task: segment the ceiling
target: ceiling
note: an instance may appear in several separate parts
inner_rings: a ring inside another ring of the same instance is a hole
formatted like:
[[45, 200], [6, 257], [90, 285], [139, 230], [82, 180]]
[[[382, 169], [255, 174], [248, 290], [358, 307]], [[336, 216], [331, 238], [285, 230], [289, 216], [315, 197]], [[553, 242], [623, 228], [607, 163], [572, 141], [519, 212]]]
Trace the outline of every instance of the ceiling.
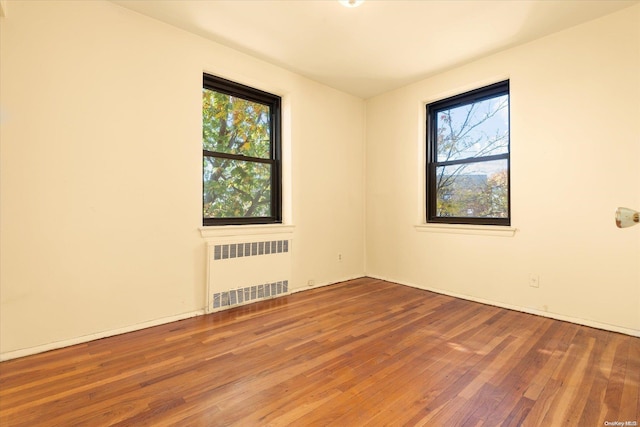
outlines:
[[365, 99], [402, 86], [494, 52], [515, 46], [636, 4], [640, 1], [588, 0], [367, 0], [357, 8], [346, 8], [334, 0], [111, 0], [122, 6], [249, 54], [335, 88]]

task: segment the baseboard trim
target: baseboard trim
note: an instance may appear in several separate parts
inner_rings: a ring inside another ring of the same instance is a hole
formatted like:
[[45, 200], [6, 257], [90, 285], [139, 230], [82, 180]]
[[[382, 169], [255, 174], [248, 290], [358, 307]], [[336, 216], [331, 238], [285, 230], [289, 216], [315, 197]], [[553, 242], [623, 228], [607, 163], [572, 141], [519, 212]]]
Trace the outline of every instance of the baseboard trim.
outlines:
[[28, 348], [11, 351], [10, 352], [0, 353], [0, 362], [13, 359], [32, 355], [84, 343], [99, 339], [144, 329], [151, 327], [169, 323], [205, 314], [205, 310], [198, 310], [145, 322], [105, 331], [60, 341], [45, 344]]
[[[12, 351], [0, 353], [0, 362], [50, 351], [113, 336], [144, 329], [177, 321], [197, 316], [209, 314], [203, 309], [157, 319], [150, 321], [105, 331], [64, 340]], [[279, 295], [273, 298], [285, 297], [286, 295], [313, 289], [318, 287], [327, 286], [358, 278], [367, 277], [363, 274], [361, 275], [345, 277], [338, 280], [319, 283], [311, 287], [304, 287], [290, 290], [288, 294]]]
[[438, 288], [417, 285], [412, 283], [399, 281], [381, 276], [368, 274], [367, 277], [399, 284], [405, 286], [411, 287], [453, 297], [475, 302], [507, 309], [568, 322], [603, 330], [620, 333], [636, 337], [640, 337], [640, 330], [618, 326], [600, 322], [563, 315], [511, 304], [503, 303], [458, 293], [452, 292]]
[[301, 292], [318, 288], [320, 287], [329, 286], [344, 282], [357, 279], [370, 277], [364, 274], [359, 275], [350, 276], [339, 279], [334, 281], [330, 281], [318, 283], [312, 286], [301, 287], [290, 290], [290, 294]]
[[[453, 292], [434, 287], [422, 286], [377, 275], [366, 274], [346, 277], [338, 280], [319, 283], [313, 286], [303, 287], [290, 290], [290, 294], [301, 292], [317, 288], [366, 277], [385, 281], [466, 300], [517, 311], [581, 325], [628, 335], [640, 338], [640, 330], [613, 325], [539, 310], [494, 301]], [[41, 353], [88, 342], [95, 340], [148, 328], [206, 314], [204, 309], [166, 317], [150, 321], [69, 339], [18, 350], [0, 353], [0, 362]]]

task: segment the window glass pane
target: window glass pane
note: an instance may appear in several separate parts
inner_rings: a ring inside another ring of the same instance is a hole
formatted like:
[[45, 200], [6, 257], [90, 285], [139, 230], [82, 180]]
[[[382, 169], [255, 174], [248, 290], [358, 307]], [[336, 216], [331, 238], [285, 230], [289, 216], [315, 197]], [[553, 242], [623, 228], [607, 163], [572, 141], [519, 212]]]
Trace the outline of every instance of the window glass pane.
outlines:
[[508, 218], [508, 164], [507, 160], [492, 161], [445, 166], [436, 168], [436, 180], [437, 216], [442, 217]]
[[265, 217], [271, 215], [271, 164], [234, 160], [222, 158], [204, 157], [203, 171], [204, 201], [203, 214], [204, 218], [230, 218], [253, 217]]
[[203, 88], [203, 149], [210, 151], [243, 155], [260, 158], [270, 158], [270, 115], [269, 106]]
[[508, 94], [448, 109], [438, 111], [436, 115], [437, 141], [437, 161], [440, 162], [507, 153], [509, 140]]

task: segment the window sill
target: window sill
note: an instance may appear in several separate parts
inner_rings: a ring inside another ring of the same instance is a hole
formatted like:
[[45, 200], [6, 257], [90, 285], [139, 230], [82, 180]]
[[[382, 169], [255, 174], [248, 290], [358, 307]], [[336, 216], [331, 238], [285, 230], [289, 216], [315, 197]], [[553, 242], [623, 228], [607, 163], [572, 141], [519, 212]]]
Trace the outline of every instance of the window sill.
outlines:
[[246, 236], [272, 234], [292, 234], [295, 227], [294, 225], [272, 224], [267, 225], [236, 225], [214, 226], [204, 226], [199, 228], [202, 237], [205, 238], [233, 237], [238, 236]]
[[494, 236], [503, 237], [514, 237], [517, 230], [517, 228], [506, 226], [487, 226], [477, 225], [455, 224], [420, 224], [414, 226], [417, 231], [422, 232], [457, 234]]

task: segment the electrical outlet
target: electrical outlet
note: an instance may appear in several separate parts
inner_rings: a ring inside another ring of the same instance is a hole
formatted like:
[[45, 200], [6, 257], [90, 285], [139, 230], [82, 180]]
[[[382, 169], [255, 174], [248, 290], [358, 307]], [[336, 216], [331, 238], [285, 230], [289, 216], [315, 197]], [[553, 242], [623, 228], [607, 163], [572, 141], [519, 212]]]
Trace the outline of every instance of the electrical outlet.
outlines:
[[529, 279], [529, 285], [530, 287], [539, 288], [540, 282], [540, 278], [538, 274], [530, 274]]
[[342, 259], [342, 255], [340, 252], [338, 255], [338, 261], [340, 261], [341, 263]]

